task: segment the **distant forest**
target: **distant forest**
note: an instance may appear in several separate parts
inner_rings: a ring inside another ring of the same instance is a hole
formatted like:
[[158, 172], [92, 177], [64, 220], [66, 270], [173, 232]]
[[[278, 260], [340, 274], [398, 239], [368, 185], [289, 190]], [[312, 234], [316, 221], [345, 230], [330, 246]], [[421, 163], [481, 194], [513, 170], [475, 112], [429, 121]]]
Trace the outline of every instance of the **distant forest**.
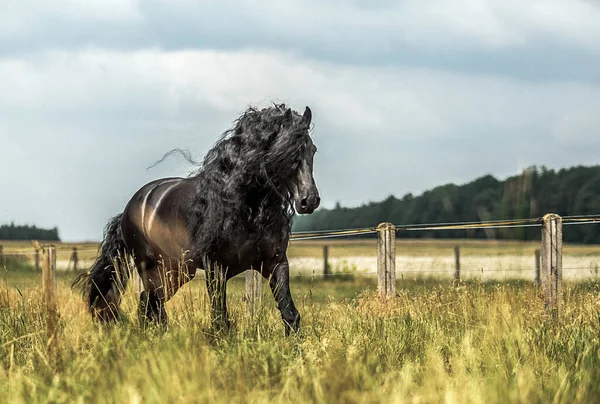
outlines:
[[[293, 231], [307, 231], [352, 228], [373, 227], [382, 222], [391, 222], [397, 225], [514, 219], [540, 217], [547, 213], [556, 213], [562, 216], [573, 215], [587, 215], [600, 213], [600, 166], [579, 166], [557, 171], [545, 168], [532, 167], [525, 170], [519, 175], [501, 181], [488, 174], [464, 185], [449, 184], [436, 187], [418, 196], [408, 194], [399, 199], [391, 195], [384, 200], [353, 208], [343, 207], [338, 203], [334, 209], [320, 209], [311, 215], [295, 217]], [[425, 238], [476, 238], [534, 240], [540, 239], [540, 228], [508, 228], [425, 232], [398, 232], [396, 237]], [[562, 238], [567, 242], [590, 243], [600, 243], [600, 225], [565, 226]]]
[[8, 225], [0, 225], [0, 240], [33, 240], [56, 241], [60, 241], [57, 227], [50, 229], [43, 229], [35, 226], [23, 225], [16, 225], [12, 223]]

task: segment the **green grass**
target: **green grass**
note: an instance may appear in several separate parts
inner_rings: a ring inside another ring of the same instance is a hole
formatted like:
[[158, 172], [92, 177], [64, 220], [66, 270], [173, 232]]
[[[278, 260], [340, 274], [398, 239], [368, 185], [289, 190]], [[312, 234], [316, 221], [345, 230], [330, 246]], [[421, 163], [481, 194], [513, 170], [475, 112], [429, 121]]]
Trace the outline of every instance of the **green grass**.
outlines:
[[600, 396], [600, 283], [594, 282], [565, 284], [560, 315], [554, 320], [544, 312], [542, 300], [532, 282], [469, 282], [456, 286], [449, 281], [426, 278], [398, 281], [398, 298], [382, 302], [375, 293], [375, 279], [347, 275], [329, 280], [307, 277], [293, 278], [292, 292], [302, 317], [302, 331], [296, 336], [286, 339], [278, 311], [266, 287], [257, 317], [247, 315], [242, 297], [243, 277], [232, 279], [228, 290], [230, 315], [234, 324], [228, 332], [215, 333], [209, 320], [205, 287], [201, 279], [187, 284], [167, 306], [171, 324], [165, 334], [155, 329], [143, 331], [137, 327], [135, 292], [128, 290], [124, 299], [125, 322], [110, 329], [97, 328], [91, 321], [80, 298], [69, 289], [67, 276], [61, 275], [58, 282], [59, 326], [53, 350], [49, 352], [45, 331], [45, 314], [38, 275], [26, 270], [6, 273], [0, 289], [0, 401], [13, 403], [82, 402], [114, 403], [215, 402], [362, 402], [470, 402], [481, 403], [506, 402], [596, 402]]

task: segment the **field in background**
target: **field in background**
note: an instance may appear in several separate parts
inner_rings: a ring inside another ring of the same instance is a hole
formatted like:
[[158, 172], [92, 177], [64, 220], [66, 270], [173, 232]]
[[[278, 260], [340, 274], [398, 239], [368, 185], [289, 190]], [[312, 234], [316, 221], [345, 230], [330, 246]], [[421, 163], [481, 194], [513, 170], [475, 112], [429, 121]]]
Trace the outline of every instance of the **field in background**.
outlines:
[[[535, 267], [534, 250], [540, 247], [539, 241], [528, 242], [485, 240], [397, 239], [396, 255], [397, 259], [397, 279], [430, 277], [445, 278], [453, 277], [455, 265], [454, 246], [460, 246], [461, 264], [461, 279], [535, 279]], [[329, 246], [329, 265], [333, 273], [351, 273], [363, 276], [373, 276], [376, 271], [376, 240], [339, 239], [321, 240], [292, 241], [288, 251], [292, 276], [320, 275], [323, 271], [323, 245]], [[573, 245], [565, 244], [563, 250], [563, 275], [565, 279], [599, 278], [600, 256], [600, 245]], [[77, 246], [81, 268], [88, 268], [96, 257], [98, 244], [94, 243], [57, 243], [57, 270], [72, 269], [71, 256], [73, 247]], [[1, 242], [5, 252], [21, 252], [32, 264], [34, 259], [32, 244], [25, 242]]]

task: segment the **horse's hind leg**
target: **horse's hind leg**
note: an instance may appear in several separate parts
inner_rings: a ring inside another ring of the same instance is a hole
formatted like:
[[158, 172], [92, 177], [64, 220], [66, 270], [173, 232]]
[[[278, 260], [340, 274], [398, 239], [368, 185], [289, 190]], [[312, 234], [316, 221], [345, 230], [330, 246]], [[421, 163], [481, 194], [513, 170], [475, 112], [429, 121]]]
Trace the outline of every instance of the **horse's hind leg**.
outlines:
[[186, 283], [194, 278], [196, 271], [196, 267], [181, 266], [177, 260], [168, 260], [141, 271], [140, 270], [145, 289], [140, 296], [140, 312], [141, 324], [146, 326], [149, 321], [165, 326], [167, 325], [168, 319], [164, 304]]
[[155, 265], [141, 271], [140, 275], [143, 281], [144, 289], [140, 294], [140, 301], [138, 311], [139, 320], [142, 327], [146, 328], [150, 322], [167, 327], [168, 320], [165, 308], [166, 298], [163, 281], [159, 268]]
[[139, 316], [140, 325], [144, 328], [148, 327], [149, 323], [153, 323], [165, 327], [168, 325], [168, 320], [164, 304], [165, 302], [155, 290], [151, 290], [149, 291], [142, 291], [140, 295]]

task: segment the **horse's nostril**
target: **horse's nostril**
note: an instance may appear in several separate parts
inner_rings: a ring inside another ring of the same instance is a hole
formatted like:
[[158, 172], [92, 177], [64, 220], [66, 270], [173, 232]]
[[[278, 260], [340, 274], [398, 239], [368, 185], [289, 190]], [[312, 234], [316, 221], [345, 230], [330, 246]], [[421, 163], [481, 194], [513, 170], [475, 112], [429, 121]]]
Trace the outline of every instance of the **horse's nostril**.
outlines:
[[316, 200], [316, 206], [319, 206], [320, 204], [320, 199], [321, 201], [320, 197], [317, 197]]
[[308, 202], [307, 199], [308, 198], [303, 198], [305, 199], [302, 199], [300, 203], [301, 207], [307, 207]]

